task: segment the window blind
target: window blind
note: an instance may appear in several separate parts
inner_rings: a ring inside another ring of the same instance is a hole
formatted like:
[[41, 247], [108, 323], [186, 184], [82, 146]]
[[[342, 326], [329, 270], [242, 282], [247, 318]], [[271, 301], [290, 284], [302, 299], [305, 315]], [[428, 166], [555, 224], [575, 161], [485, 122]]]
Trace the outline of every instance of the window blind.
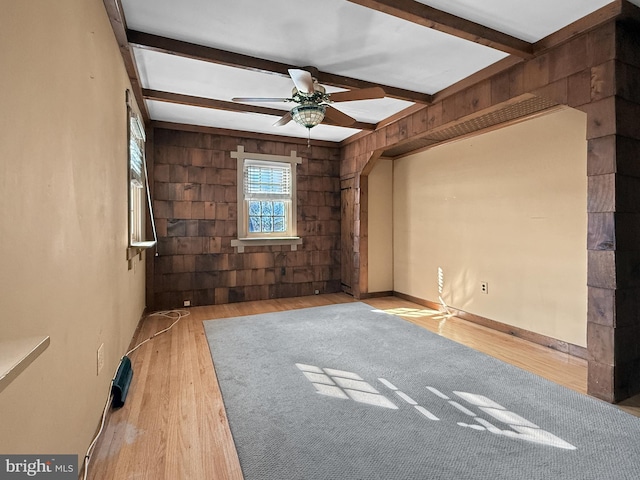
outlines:
[[272, 199], [289, 199], [291, 196], [291, 168], [289, 164], [280, 163], [275, 162], [271, 163], [261, 162], [257, 164], [246, 159], [244, 167], [244, 191], [245, 199], [249, 200]]
[[139, 187], [143, 187], [144, 176], [143, 178], [144, 166], [143, 150], [145, 140], [144, 135], [144, 131], [141, 127], [139, 121], [135, 115], [130, 115], [130, 143], [129, 147], [131, 178], [131, 182], [136, 184]]

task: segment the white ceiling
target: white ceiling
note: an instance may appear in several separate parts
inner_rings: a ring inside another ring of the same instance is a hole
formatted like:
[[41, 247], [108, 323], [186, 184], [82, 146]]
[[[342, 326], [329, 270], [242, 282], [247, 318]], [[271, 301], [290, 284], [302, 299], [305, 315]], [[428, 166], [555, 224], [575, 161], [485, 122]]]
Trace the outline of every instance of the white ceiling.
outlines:
[[[320, 71], [428, 94], [433, 94], [506, 57], [505, 53], [342, 0], [141, 0], [121, 0], [128, 29], [301, 67], [314, 66]], [[135, 47], [134, 55], [143, 88], [227, 101], [234, 97], [289, 97], [293, 85], [290, 78], [206, 62]], [[611, 2], [607, 0], [539, 0], [535, 2], [515, 0], [420, 0], [425, 4], [530, 42], [534, 42]], [[292, 122], [282, 127], [272, 127], [278, 116], [226, 111], [151, 100], [146, 100], [151, 120], [182, 123], [307, 138], [308, 130]], [[410, 102], [387, 97], [383, 99], [336, 103], [335, 107], [362, 122], [377, 123], [411, 106]], [[359, 131], [354, 129], [321, 125], [311, 129], [311, 139], [341, 141]], [[262, 104], [258, 105], [288, 110], [292, 104]], [[328, 92], [340, 90], [327, 87]]]

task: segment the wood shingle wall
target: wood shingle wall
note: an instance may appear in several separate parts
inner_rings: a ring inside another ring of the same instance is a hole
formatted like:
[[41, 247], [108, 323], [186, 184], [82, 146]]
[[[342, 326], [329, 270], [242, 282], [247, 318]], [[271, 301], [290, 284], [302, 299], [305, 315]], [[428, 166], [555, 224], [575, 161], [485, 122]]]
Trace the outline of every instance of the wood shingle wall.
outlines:
[[[155, 128], [153, 143], [153, 202], [158, 235], [158, 256], [153, 259], [152, 288], [153, 309], [182, 307], [186, 299], [193, 305], [205, 305], [305, 295], [340, 291], [340, 220], [339, 149], [313, 145], [310, 152], [306, 145]], [[230, 243], [237, 235], [237, 183], [236, 160], [229, 155], [242, 144], [247, 152], [288, 156], [293, 149], [304, 160], [297, 168], [298, 232], [304, 242], [293, 252], [290, 246], [246, 247], [244, 253], [237, 253]]]
[[588, 114], [588, 238], [588, 347], [590, 356], [588, 377], [589, 393], [609, 401], [621, 400], [640, 392], [640, 23], [617, 22], [615, 32], [615, 56], [592, 70], [591, 84], [594, 101], [584, 109]]

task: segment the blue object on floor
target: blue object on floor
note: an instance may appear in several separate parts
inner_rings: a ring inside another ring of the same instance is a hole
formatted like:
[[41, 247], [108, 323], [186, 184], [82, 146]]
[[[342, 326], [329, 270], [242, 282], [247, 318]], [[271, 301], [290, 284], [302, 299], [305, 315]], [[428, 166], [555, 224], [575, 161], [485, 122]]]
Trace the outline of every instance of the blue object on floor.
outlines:
[[126, 398], [133, 375], [133, 371], [130, 359], [125, 355], [121, 360], [121, 361], [116, 374], [113, 380], [111, 389], [113, 398], [112, 403], [112, 408], [119, 408], [123, 406]]

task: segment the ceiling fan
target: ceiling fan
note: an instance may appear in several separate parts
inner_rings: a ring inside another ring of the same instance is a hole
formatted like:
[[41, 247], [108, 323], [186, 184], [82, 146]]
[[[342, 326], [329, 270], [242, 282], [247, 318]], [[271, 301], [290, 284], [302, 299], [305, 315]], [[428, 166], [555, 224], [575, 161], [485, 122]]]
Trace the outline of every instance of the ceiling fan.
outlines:
[[385, 98], [385, 91], [380, 87], [375, 87], [332, 93], [326, 93], [325, 88], [321, 86], [308, 70], [301, 69], [289, 69], [288, 72], [295, 86], [290, 98], [238, 97], [231, 99], [236, 102], [246, 103], [259, 102], [293, 102], [299, 104], [281, 117], [273, 126], [283, 126], [292, 120], [304, 127], [309, 129], [321, 123], [325, 117], [337, 125], [347, 127], [355, 124], [357, 120], [330, 105], [335, 102]]

